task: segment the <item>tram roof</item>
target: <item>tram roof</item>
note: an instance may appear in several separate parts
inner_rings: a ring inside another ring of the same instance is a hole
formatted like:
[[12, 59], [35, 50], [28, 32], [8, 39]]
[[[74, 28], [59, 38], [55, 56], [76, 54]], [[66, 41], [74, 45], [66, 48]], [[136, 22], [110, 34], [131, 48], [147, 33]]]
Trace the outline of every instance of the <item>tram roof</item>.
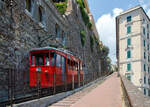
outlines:
[[62, 48], [58, 48], [50, 47], [43, 47], [41, 48], [34, 48], [29, 51], [34, 51], [47, 50], [53, 50], [51, 49], [56, 50], [70, 55], [78, 57], [72, 53], [72, 52]]

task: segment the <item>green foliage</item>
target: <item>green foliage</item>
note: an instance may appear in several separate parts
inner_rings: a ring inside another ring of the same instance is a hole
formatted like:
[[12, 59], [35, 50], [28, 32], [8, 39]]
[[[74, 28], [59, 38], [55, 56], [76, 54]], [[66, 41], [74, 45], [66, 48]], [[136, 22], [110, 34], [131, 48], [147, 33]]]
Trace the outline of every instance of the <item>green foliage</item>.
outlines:
[[86, 26], [87, 25], [90, 29], [92, 27], [92, 23], [90, 21], [88, 14], [85, 9], [85, 5], [83, 1], [84, 0], [77, 0], [77, 2], [80, 6], [80, 10], [81, 12], [82, 18]]
[[93, 28], [92, 27], [92, 23], [90, 21], [88, 24], [89, 29]]
[[81, 5], [79, 6], [83, 6], [81, 7], [85, 8], [85, 5], [83, 0], [77, 0], [77, 3]]
[[53, 0], [54, 3], [56, 7], [61, 14], [64, 14], [67, 8], [67, 0]]
[[57, 46], [52, 44], [48, 46], [51, 46], [49, 47], [57, 48]]
[[85, 44], [86, 36], [85, 30], [81, 30], [80, 32], [81, 42], [82, 46], [86, 45]]
[[95, 43], [98, 47], [99, 45], [99, 39], [94, 35], [96, 34], [93, 35], [95, 42]]
[[66, 10], [67, 6], [67, 3], [65, 2], [63, 3], [55, 3], [55, 5], [58, 10], [61, 14], [64, 14]]
[[102, 45], [101, 48], [101, 56], [102, 60], [105, 60], [107, 57], [109, 53], [109, 48], [106, 46]]
[[91, 51], [93, 52], [94, 40], [93, 36], [90, 36], [90, 43]]
[[67, 49], [67, 47], [65, 46], [62, 47], [65, 49]]

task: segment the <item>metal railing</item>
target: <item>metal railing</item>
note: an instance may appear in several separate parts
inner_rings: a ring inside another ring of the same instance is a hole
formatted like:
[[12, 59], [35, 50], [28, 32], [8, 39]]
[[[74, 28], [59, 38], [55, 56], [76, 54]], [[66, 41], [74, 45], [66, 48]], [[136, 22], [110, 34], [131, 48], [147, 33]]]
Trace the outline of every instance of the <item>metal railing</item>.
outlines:
[[[69, 74], [71, 75], [67, 75], [67, 79], [66, 76], [62, 82], [62, 74], [58, 74], [54, 73], [52, 74], [48, 74], [48, 75], [43, 73], [37, 72], [38, 77], [36, 82], [37, 82], [35, 87], [31, 87], [30, 84], [30, 79], [29, 72], [28, 70], [14, 69], [0, 69], [0, 107], [1, 107], [2, 104], [5, 107], [5, 105], [11, 105], [11, 107], [13, 107], [13, 103], [14, 104], [22, 102], [34, 99], [38, 99], [42, 97], [53, 95], [61, 92], [65, 92], [69, 90], [74, 90], [72, 89], [78, 88], [91, 82], [102, 76], [102, 75], [97, 72], [93, 72], [85, 74], [81, 77], [76, 75]], [[50, 84], [48, 88], [46, 85], [49, 82], [47, 81], [51, 81], [53, 83], [53, 87], [50, 86]], [[58, 84], [61, 83], [61, 85]]]

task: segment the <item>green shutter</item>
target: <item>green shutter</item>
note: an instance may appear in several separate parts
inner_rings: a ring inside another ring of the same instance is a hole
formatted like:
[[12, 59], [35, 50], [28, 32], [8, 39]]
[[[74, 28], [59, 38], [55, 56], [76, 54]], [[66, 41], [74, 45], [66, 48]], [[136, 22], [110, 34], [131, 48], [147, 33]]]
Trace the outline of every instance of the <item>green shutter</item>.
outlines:
[[147, 33], [147, 39], [149, 39], [149, 33]]
[[144, 75], [144, 84], [146, 84], [146, 77]]
[[145, 36], [145, 28], [143, 28], [143, 33]]
[[129, 16], [127, 18], [127, 22], [130, 22], [132, 18], [133, 17]]
[[150, 90], [148, 90], [148, 95], [150, 98]]
[[130, 46], [131, 44], [131, 39], [129, 37], [127, 40], [127, 45]]
[[146, 65], [144, 63], [144, 71], [146, 71]]
[[131, 51], [129, 51], [131, 50], [127, 51], [127, 58], [131, 58]]
[[131, 75], [127, 75], [127, 79], [130, 80], [131, 80]]
[[131, 69], [131, 64], [127, 64], [127, 71], [130, 71]]
[[144, 39], [144, 41], [144, 48], [146, 44], [145, 41]]
[[144, 95], [146, 95], [146, 89], [144, 87]]
[[127, 29], [127, 34], [131, 33], [131, 26], [128, 26]]

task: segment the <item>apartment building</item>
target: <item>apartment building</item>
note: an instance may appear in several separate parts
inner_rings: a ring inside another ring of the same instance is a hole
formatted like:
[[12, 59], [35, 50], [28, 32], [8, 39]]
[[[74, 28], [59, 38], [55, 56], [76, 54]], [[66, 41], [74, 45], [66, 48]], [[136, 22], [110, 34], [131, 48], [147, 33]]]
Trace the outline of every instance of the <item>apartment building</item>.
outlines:
[[149, 38], [150, 30], [150, 20], [149, 18], [142, 7], [141, 6], [137, 6], [135, 7], [130, 9], [123, 12], [118, 16], [116, 18], [116, 50], [117, 62], [119, 69], [120, 74], [124, 75], [136, 86], [141, 90], [142, 90], [145, 95], [150, 96], [150, 36]]

